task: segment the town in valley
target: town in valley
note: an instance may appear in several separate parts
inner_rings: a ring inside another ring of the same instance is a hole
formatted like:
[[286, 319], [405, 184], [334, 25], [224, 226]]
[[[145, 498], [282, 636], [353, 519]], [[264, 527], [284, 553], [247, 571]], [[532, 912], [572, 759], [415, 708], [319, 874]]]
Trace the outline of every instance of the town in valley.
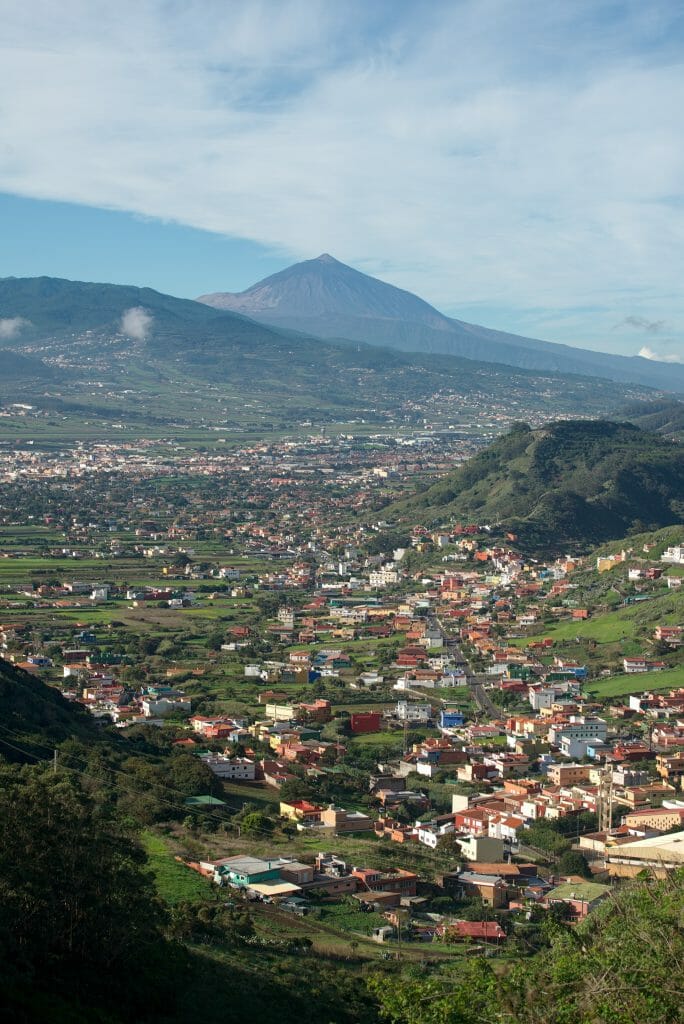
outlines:
[[[305, 425], [288, 436], [186, 445], [181, 438], [4, 447], [0, 453], [0, 640], [3, 660], [57, 690], [125, 746], [154, 742], [165, 755], [145, 786], [134, 772], [118, 782], [144, 830], [142, 835], [161, 884], [212, 900], [216, 891], [247, 909], [255, 941], [305, 942], [312, 949], [368, 961], [401, 958], [421, 963], [457, 958], [526, 956], [541, 947], [547, 915], [571, 928], [591, 914], [626, 880], [651, 872], [660, 879], [681, 866], [684, 827], [684, 674], [681, 586], [684, 575], [684, 540], [677, 526], [627, 539], [592, 552], [533, 557], [494, 522], [449, 521], [433, 526], [385, 518], [381, 509], [423, 479], [440, 478], [483, 448], [488, 438], [451, 431], [311, 432]], [[88, 771], [87, 749], [54, 751], [56, 771]], [[188, 766], [183, 786], [169, 784], [168, 763]], [[22, 748], [26, 740], [4, 725], [2, 740]]]

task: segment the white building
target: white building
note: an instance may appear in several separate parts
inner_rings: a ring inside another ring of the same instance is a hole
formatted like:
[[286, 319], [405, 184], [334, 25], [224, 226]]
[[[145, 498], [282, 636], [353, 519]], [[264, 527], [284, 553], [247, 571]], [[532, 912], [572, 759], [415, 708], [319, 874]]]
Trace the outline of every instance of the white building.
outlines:
[[581, 741], [588, 741], [605, 740], [607, 736], [607, 724], [605, 720], [592, 716], [574, 716], [570, 716], [569, 722], [552, 726], [549, 731], [549, 742], [555, 746], [560, 746], [563, 738]]
[[369, 583], [372, 588], [381, 588], [399, 582], [399, 574], [394, 563], [387, 563], [378, 569], [370, 572], [369, 577]]
[[504, 842], [512, 844], [518, 841], [519, 835], [526, 825], [523, 817], [510, 814], [499, 814], [490, 819], [488, 823], [488, 837], [501, 840]]
[[455, 828], [453, 820], [445, 822], [437, 822], [417, 823], [417, 829], [418, 841], [432, 849], [436, 849], [439, 839], [448, 834], [454, 832]]
[[400, 676], [392, 688], [397, 691], [410, 691], [415, 688], [430, 689], [437, 688], [438, 682], [433, 679], [421, 679], [417, 680], [406, 676]]
[[200, 758], [211, 770], [217, 776], [222, 779], [250, 781], [255, 780], [255, 762], [247, 758], [235, 757], [229, 757], [219, 754], [205, 754]]
[[385, 678], [376, 671], [367, 671], [362, 673], [358, 677], [357, 682], [364, 687], [381, 686]]
[[143, 713], [146, 718], [159, 717], [164, 717], [174, 713], [190, 714], [191, 710], [191, 702], [189, 698], [172, 698], [162, 697], [158, 699], [146, 698], [142, 699], [142, 705]]
[[482, 861], [490, 863], [495, 863], [503, 861], [504, 851], [504, 844], [502, 839], [485, 836], [469, 836], [458, 840], [464, 859], [471, 861]]
[[241, 575], [240, 569], [232, 566], [224, 566], [219, 569], [217, 574], [219, 578], [234, 580], [239, 580]]
[[432, 650], [443, 648], [444, 644], [444, 638], [441, 630], [437, 628], [427, 628], [424, 633], [423, 637], [419, 641], [420, 645]]
[[396, 712], [397, 718], [401, 721], [427, 723], [431, 717], [432, 711], [430, 704], [424, 704], [410, 703], [407, 701], [398, 701], [396, 707]]
[[267, 703], [265, 707], [265, 713], [268, 718], [272, 718], [276, 722], [291, 722], [295, 716], [295, 710], [292, 704], [282, 705], [271, 703]]
[[533, 685], [528, 688], [528, 699], [533, 710], [538, 711], [551, 708], [552, 704], [567, 695], [574, 695], [577, 691], [579, 687], [574, 681], [568, 680], [542, 686], [537, 685]]

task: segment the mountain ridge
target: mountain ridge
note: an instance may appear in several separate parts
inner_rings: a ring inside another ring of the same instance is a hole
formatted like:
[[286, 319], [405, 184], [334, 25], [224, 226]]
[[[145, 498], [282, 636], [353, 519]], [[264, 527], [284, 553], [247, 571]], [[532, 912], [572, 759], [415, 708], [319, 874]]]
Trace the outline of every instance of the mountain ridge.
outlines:
[[386, 516], [429, 523], [459, 518], [495, 526], [518, 535], [522, 543], [532, 549], [559, 551], [572, 547], [586, 547], [630, 534], [680, 524], [684, 518], [684, 446], [630, 424], [599, 420], [570, 420], [551, 423], [534, 430], [521, 423], [461, 467], [421, 493], [385, 507]]
[[217, 309], [241, 312], [260, 322], [307, 333], [326, 339], [344, 339], [428, 354], [443, 354], [514, 366], [524, 369], [596, 376], [684, 393], [684, 365], [602, 353], [503, 332], [446, 316], [419, 297], [354, 269], [325, 253], [315, 259], [302, 261], [272, 275], [239, 293], [222, 292], [202, 295], [196, 300]]
[[[257, 321], [238, 312], [217, 310], [192, 300], [180, 299], [147, 288], [43, 278], [0, 278], [0, 318], [18, 325], [13, 337], [4, 336], [0, 354], [0, 368], [14, 358], [27, 371], [23, 358], [40, 360], [68, 386], [61, 398], [83, 403], [79, 383], [88, 390], [87, 404], [93, 404], [89, 381], [154, 381], [143, 396], [146, 412], [169, 414], [169, 400], [159, 398], [154, 409], [149, 406], [150, 389], [182, 387], [185, 380], [231, 387], [239, 401], [256, 396], [264, 403], [264, 413], [286, 405], [304, 415], [317, 408], [327, 417], [341, 410], [363, 416], [402, 410], [415, 417], [414, 401], [432, 400], [439, 392], [443, 407], [459, 411], [461, 399], [505, 403], [520, 398], [528, 409], [550, 415], [590, 413], [616, 408], [628, 397], [639, 397], [637, 389], [625, 389], [606, 380], [596, 378], [589, 387], [585, 378], [512, 369], [507, 365], [438, 354], [430, 355], [339, 339], [326, 339]], [[135, 399], [131, 399], [135, 413], [144, 407]], [[124, 412], [120, 395], [112, 400]], [[203, 416], [200, 404], [192, 415]]]

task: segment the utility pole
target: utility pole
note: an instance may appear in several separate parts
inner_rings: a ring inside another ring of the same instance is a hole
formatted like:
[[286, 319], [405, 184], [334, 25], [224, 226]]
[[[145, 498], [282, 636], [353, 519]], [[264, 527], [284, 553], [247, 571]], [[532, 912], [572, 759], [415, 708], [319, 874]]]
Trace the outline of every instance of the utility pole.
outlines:
[[402, 950], [402, 923], [409, 918], [410, 914], [408, 910], [400, 907], [396, 909], [397, 921], [398, 940], [397, 959], [401, 960]]
[[58, 758], [58, 750], [55, 748], [53, 752], [53, 774], [57, 774]]

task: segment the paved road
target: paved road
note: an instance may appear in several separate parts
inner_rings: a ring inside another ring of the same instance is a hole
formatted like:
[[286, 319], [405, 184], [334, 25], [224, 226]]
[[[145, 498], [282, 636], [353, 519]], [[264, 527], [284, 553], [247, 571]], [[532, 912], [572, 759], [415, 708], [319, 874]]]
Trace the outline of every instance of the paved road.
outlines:
[[499, 718], [502, 710], [496, 707], [487, 694], [483, 685], [483, 680], [487, 678], [474, 673], [468, 661], [455, 638], [450, 637], [442, 621], [436, 620], [445, 638], [447, 648], [457, 664], [465, 665], [466, 675], [466, 681], [473, 697], [480, 711], [492, 718]]
[[483, 686], [478, 680], [476, 676], [468, 676], [468, 684], [479, 709], [492, 718], [499, 718], [501, 714], [501, 709], [496, 707], [487, 694]]

